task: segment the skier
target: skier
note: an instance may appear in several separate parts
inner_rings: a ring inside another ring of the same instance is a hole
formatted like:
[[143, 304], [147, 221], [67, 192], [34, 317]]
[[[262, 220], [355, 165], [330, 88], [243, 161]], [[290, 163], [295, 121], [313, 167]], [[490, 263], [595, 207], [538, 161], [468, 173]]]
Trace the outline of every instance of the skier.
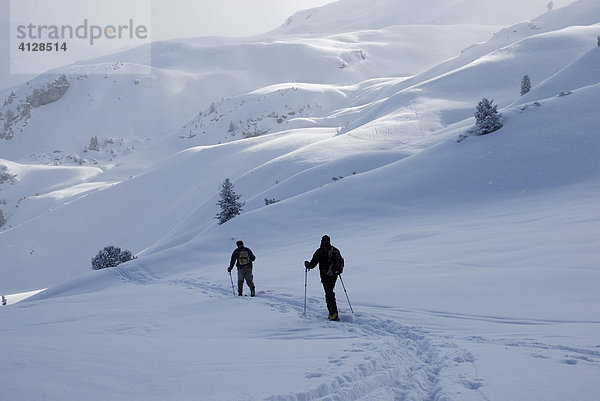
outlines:
[[338, 275], [342, 273], [344, 263], [339, 250], [331, 245], [330, 236], [324, 235], [321, 240], [321, 245], [314, 253], [311, 261], [304, 261], [305, 268], [309, 270], [314, 268], [318, 263], [320, 273], [321, 281], [324, 289], [326, 302], [329, 315], [329, 320], [335, 321], [339, 321], [337, 306], [335, 296], [334, 289]]
[[255, 256], [250, 249], [245, 247], [243, 241], [239, 240], [236, 243], [237, 247], [232, 254], [229, 267], [226, 269], [230, 274], [235, 263], [237, 267], [238, 275], [238, 295], [243, 296], [243, 285], [245, 280], [251, 291], [251, 297], [255, 297], [255, 286], [253, 280], [253, 274], [252, 272], [253, 266], [252, 262], [255, 260]]

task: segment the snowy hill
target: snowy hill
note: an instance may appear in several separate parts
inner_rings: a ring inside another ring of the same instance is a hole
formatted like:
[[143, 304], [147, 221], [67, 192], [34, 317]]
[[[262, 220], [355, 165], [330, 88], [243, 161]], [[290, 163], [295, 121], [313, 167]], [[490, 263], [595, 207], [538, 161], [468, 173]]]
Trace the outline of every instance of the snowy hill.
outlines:
[[[153, 375], [152, 365], [137, 363], [140, 353], [151, 361], [160, 361], [162, 377], [178, 382], [182, 370], [190, 377], [172, 390], [185, 399], [205, 390], [207, 399], [317, 398], [314, 394], [363, 399], [389, 399], [401, 395], [427, 400], [433, 392], [462, 399], [503, 399], [508, 392], [517, 400], [539, 395], [558, 400], [572, 395], [585, 400], [594, 399], [598, 323], [596, 311], [598, 272], [596, 268], [599, 199], [597, 150], [599, 138], [591, 137], [596, 119], [564, 120], [556, 110], [594, 117], [599, 85], [522, 110], [518, 107], [507, 112], [509, 123], [497, 133], [456, 143], [454, 131], [441, 145], [372, 172], [345, 178], [317, 190], [241, 215], [230, 223], [198, 234], [202, 213], [192, 216], [169, 236], [174, 242], [157, 253], [151, 250], [127, 266], [89, 274], [46, 291], [39, 300], [9, 313], [32, 330], [40, 325], [38, 314], [62, 312], [60, 317], [42, 319], [52, 327], [36, 349], [60, 349], [72, 370], [57, 370], [25, 393], [34, 396], [38, 390], [58, 399], [48, 384], [81, 377], [83, 356], [93, 358], [98, 367], [120, 361], [111, 388], [120, 393], [132, 392], [132, 399], [157, 398], [153, 393], [167, 391], [168, 386], [144, 379]], [[339, 290], [338, 301], [344, 315], [340, 327], [331, 327], [319, 320], [322, 304], [318, 280], [310, 273], [308, 319], [302, 319], [302, 269], [293, 263], [309, 256], [325, 225], [349, 261], [344, 278], [357, 313], [352, 317]], [[255, 273], [265, 291], [251, 305], [231, 298], [223, 268], [234, 237], [246, 239], [260, 256]], [[243, 388], [223, 379], [223, 372], [237, 372], [241, 362], [252, 381]], [[68, 350], [56, 342], [57, 318], [71, 320]], [[189, 171], [183, 160], [200, 158], [205, 149], [179, 156], [167, 169], [175, 171]], [[100, 332], [104, 341], [102, 354], [82, 350]], [[259, 380], [266, 374], [275, 378], [283, 365], [288, 373], [275, 382]], [[16, 354], [11, 346], [9, 356], [33, 363], [39, 358]], [[12, 324], [10, 332], [18, 334], [23, 324]], [[75, 386], [74, 395], [86, 397], [82, 387]], [[94, 309], [94, 316], [79, 305]], [[161, 343], [177, 337], [177, 343]], [[268, 136], [249, 140], [263, 142]], [[560, 380], [561, 387], [549, 385]]]
[[[426, 0], [417, 2], [406, 0], [399, 1], [395, 0], [340, 0], [322, 7], [301, 11], [290, 17], [276, 32], [293, 33], [321, 33], [375, 29], [396, 25], [448, 25], [463, 24], [508, 25], [542, 14], [545, 10], [543, 2], [526, 2], [511, 0], [500, 2], [488, 0], [458, 0], [454, 1], [432, 0]], [[556, 6], [563, 6], [573, 2], [568, 0], [560, 2], [556, 1]], [[575, 12], [569, 15], [574, 16]]]
[[555, 74], [535, 86], [532, 93], [528, 93], [519, 100], [519, 103], [523, 103], [537, 99], [561, 95], [563, 96], [571, 94], [570, 91], [576, 89], [598, 84], [598, 77], [600, 77], [600, 49], [594, 48], [581, 56]]
[[[600, 357], [598, 238], [600, 234], [600, 138], [598, 128], [600, 10], [594, 1], [580, 0], [537, 17], [516, 3], [406, 2], [343, 0], [322, 8], [299, 13], [278, 31], [248, 39], [187, 39], [153, 44], [152, 61], [140, 59], [135, 49], [111, 58], [91, 60], [69, 67], [63, 76], [42, 76], [1, 95], [4, 137], [0, 149], [0, 251], [2, 288], [11, 306], [1, 307], [5, 368], [0, 378], [0, 395], [12, 398], [61, 400], [65, 399], [92, 400], [113, 397], [126, 399], [289, 400], [596, 400], [600, 386], [596, 380]], [[335, 287], [342, 322], [328, 322], [317, 271], [304, 271], [303, 261], [310, 258], [325, 233], [345, 256], [344, 287]], [[256, 253], [257, 298], [236, 297], [225, 268], [238, 238]], [[461, 136], [473, 127], [475, 106], [484, 96], [495, 100], [503, 114], [501, 130], [482, 136]], [[215, 219], [219, 187], [229, 177], [245, 203], [242, 214], [220, 226]], [[91, 272], [90, 259], [107, 244], [131, 250], [138, 258], [114, 268]], [[472, 20], [469, 8], [499, 7], [489, 20]], [[520, 97], [520, 81], [524, 74], [532, 76], [533, 90]], [[45, 290], [17, 304], [26, 290]], [[107, 68], [123, 69], [128, 75], [111, 75]], [[304, 317], [304, 289], [308, 310]]]
[[[75, 75], [76, 69], [121, 68], [136, 70], [135, 64], [94, 64], [72, 67], [66, 91], [56, 101], [36, 108], [3, 147], [4, 158], [21, 163], [3, 163], [12, 181], [3, 183], [4, 238], [13, 245], [2, 252], [10, 270], [13, 290], [35, 289], [80, 272], [94, 250], [119, 239], [112, 233], [120, 232], [119, 237], [130, 238], [130, 248], [139, 253], [178, 225], [187, 226], [186, 216], [200, 215], [202, 222], [192, 222], [198, 233], [213, 225], [216, 189], [225, 176], [234, 179], [247, 200], [247, 212], [264, 206], [264, 198], [281, 200], [296, 196], [341, 178], [359, 174], [420, 152], [444, 140], [455, 131], [444, 129], [454, 124], [466, 131], [477, 100], [488, 96], [504, 107], [518, 100], [531, 102], [578, 89], [576, 82], [594, 84], [593, 52], [596, 27], [577, 26], [526, 37], [431, 79], [421, 77], [372, 79], [353, 85], [302, 83], [280, 84], [210, 104], [191, 121], [182, 125], [197, 103], [193, 99], [206, 82], [190, 72], [198, 65], [192, 58], [173, 74], [173, 68], [185, 53], [173, 51], [183, 44], [159, 42], [154, 75]], [[44, 170], [28, 162], [49, 164], [82, 164], [95, 166], [75, 175], [80, 181], [66, 181], [53, 188], [36, 188]], [[63, 226], [61, 243], [71, 243], [84, 231], [90, 240], [74, 251], [77, 256], [51, 270], [45, 269], [51, 251], [58, 258], [63, 247], [45, 239], [50, 235], [40, 229], [40, 222], [51, 230]], [[567, 79], [536, 98], [537, 83], [550, 78], [579, 58], [588, 78]], [[22, 104], [34, 89], [47, 84], [48, 78], [41, 77], [16, 91], [16, 99], [4, 108]], [[518, 95], [519, 81], [524, 73], [532, 75], [534, 90], [521, 100]], [[583, 0], [569, 6], [578, 10], [572, 24], [576, 25], [586, 3], [592, 15], [598, 6]], [[266, 134], [266, 138], [220, 146], [212, 145]], [[137, 223], [124, 230], [119, 227], [125, 218]], [[92, 215], [103, 223], [68, 216]], [[182, 149], [165, 164], [146, 169]], [[37, 285], [23, 271], [36, 271]], [[67, 108], [72, 118], [56, 118]], [[261, 149], [259, 157], [242, 149]], [[221, 171], [220, 175], [205, 176], [205, 171]], [[135, 235], [141, 228], [147, 235], [140, 237]], [[230, 159], [229, 167], [223, 168], [225, 158]], [[227, 47], [232, 44], [225, 40], [220, 45]], [[185, 168], [173, 167], [182, 161]], [[184, 178], [195, 185], [184, 185]], [[164, 186], [172, 187], [165, 195]], [[109, 210], [103, 204], [115, 205]]]
[[[145, 52], [134, 49], [122, 53], [88, 61], [62, 69], [58, 75], [41, 76], [16, 88], [0, 93], [0, 99], [4, 104], [0, 111], [0, 137], [5, 140], [0, 151], [0, 157], [25, 162], [29, 160], [50, 164], [67, 164], [108, 162], [138, 149], [180, 129], [200, 110], [222, 99], [283, 82], [315, 83], [333, 85], [354, 84], [366, 79], [384, 76], [411, 75], [451, 56], [472, 42], [489, 36], [494, 28], [487, 26], [441, 27], [432, 29], [430, 38], [422, 39], [424, 28], [403, 28], [320, 38], [308, 37], [262, 37], [251, 39], [220, 39], [207, 38], [161, 42], [152, 45], [152, 60], [145, 59]], [[67, 90], [45, 107], [30, 107], [27, 102], [32, 91], [43, 89], [60, 75], [65, 76]], [[100, 150], [88, 152], [92, 138], [97, 138]], [[26, 107], [23, 117], [17, 107]], [[409, 56], [401, 59], [395, 55], [401, 53]], [[407, 45], [418, 40], [421, 46]], [[11, 121], [5, 117], [10, 108]], [[170, 147], [165, 156], [174, 150]]]
[[600, 18], [600, 5], [592, 0], [577, 0], [568, 6], [540, 15], [535, 18], [524, 21], [503, 29], [495, 33], [491, 39], [485, 42], [475, 44], [463, 50], [460, 55], [436, 66], [418, 75], [419, 82], [440, 76], [448, 72], [464, 66], [485, 55], [529, 37], [549, 32], [562, 30], [569, 27], [578, 26], [595, 25]]
[[[177, 136], [183, 139], [193, 139], [198, 136], [198, 140], [194, 140], [194, 145], [203, 144], [207, 145], [245, 138], [249, 138], [300, 126], [307, 126], [316, 125], [315, 119], [326, 116], [343, 104], [348, 96], [342, 88], [313, 84], [281, 84], [264, 88], [246, 95], [211, 104], [208, 109], [201, 111], [199, 115], [181, 129]], [[219, 134], [215, 137], [209, 134]]]

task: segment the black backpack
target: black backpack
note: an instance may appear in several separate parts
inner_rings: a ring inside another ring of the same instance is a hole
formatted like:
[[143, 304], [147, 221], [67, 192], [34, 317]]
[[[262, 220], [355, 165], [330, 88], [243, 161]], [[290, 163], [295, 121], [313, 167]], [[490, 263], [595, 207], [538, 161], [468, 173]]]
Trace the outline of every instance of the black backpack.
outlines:
[[338, 249], [332, 246], [328, 253], [329, 268], [327, 273], [328, 275], [339, 274], [343, 273], [344, 263], [344, 259]]

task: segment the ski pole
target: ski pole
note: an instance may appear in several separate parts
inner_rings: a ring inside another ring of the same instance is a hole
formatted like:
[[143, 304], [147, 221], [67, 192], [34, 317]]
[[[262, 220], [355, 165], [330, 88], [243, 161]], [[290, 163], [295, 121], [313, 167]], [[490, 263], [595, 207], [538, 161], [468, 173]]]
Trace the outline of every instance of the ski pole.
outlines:
[[233, 295], [235, 298], [235, 292], [232, 276], [230, 271], [229, 273], [231, 282]]
[[339, 278], [340, 276], [340, 281], [342, 285], [348, 301], [351, 312], [354, 313], [348, 295], [344, 284], [342, 279], [342, 275], [340, 273]]
[[304, 315], [306, 318], [307, 304], [307, 274], [308, 268], [305, 267], [305, 284], [304, 301]]

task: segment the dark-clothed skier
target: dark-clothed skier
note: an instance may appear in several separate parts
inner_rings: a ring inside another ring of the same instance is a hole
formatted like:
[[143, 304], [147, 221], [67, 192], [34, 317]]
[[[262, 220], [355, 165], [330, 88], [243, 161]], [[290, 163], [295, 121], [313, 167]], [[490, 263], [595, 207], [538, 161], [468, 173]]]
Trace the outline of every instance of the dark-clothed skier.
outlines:
[[235, 263], [237, 267], [238, 275], [238, 295], [243, 296], [243, 286], [245, 280], [250, 289], [252, 298], [256, 295], [255, 290], [255, 286], [253, 280], [253, 266], [252, 262], [255, 260], [255, 256], [250, 249], [245, 247], [243, 241], [239, 240], [236, 243], [237, 247], [233, 252], [231, 257], [230, 264], [227, 270], [230, 274]]
[[330, 236], [324, 235], [321, 240], [321, 245], [314, 253], [311, 261], [304, 261], [306, 269], [313, 269], [318, 263], [320, 273], [321, 281], [324, 289], [326, 302], [329, 314], [329, 320], [339, 321], [337, 306], [335, 296], [334, 289], [338, 275], [342, 273], [344, 263], [339, 250], [331, 245]]

